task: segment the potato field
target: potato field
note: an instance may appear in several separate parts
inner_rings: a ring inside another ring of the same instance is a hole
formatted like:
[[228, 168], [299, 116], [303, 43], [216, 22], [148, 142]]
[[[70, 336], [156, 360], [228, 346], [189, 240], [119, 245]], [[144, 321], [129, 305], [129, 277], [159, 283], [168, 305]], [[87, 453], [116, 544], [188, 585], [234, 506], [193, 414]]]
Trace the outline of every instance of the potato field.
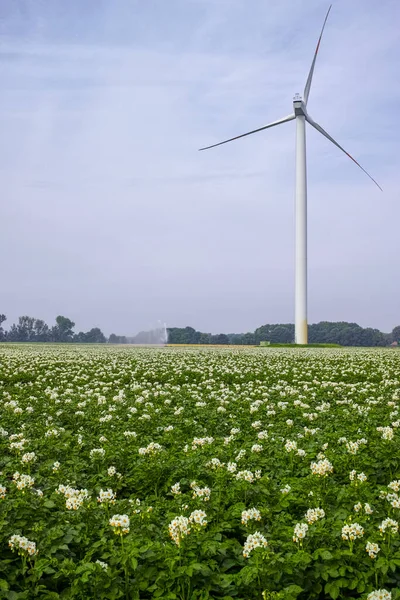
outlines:
[[19, 345], [0, 345], [0, 599], [54, 599], [269, 600], [400, 599], [400, 351], [348, 349], [255, 349], [137, 348], [117, 346]]

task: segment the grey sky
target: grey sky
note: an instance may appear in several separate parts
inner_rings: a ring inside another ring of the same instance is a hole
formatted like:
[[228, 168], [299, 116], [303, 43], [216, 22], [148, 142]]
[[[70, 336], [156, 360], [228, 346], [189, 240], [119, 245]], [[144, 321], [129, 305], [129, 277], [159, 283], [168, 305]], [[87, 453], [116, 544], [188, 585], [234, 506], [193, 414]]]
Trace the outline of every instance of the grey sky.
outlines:
[[[8, 325], [22, 313], [45, 319], [50, 325], [58, 313], [70, 316], [81, 330], [100, 325], [103, 331], [130, 334], [163, 320], [170, 326], [191, 325], [203, 331], [242, 332], [268, 322], [294, 322], [294, 157], [295, 125], [291, 123], [200, 154], [196, 149], [257, 127], [290, 113], [294, 92], [302, 92], [328, 2], [309, 0], [6, 0], [0, 1], [0, 102], [2, 215], [0, 312], [8, 314]], [[383, 194], [347, 157], [316, 132], [307, 128], [309, 231], [309, 321], [347, 320], [388, 331], [400, 321], [400, 290], [399, 111], [400, 3], [396, 0], [336, 0], [327, 24], [309, 101], [309, 113], [368, 170], [384, 189]]]

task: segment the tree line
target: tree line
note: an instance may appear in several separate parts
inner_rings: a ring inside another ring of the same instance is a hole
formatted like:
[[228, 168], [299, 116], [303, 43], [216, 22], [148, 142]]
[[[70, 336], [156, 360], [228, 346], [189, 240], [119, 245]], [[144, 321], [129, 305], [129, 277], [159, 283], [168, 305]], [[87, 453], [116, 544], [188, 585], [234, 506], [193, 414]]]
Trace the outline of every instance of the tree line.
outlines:
[[6, 316], [0, 313], [0, 341], [7, 342], [48, 342], [71, 343], [103, 343], [107, 342], [107, 338], [99, 328], [93, 328], [87, 332], [74, 333], [75, 323], [68, 318], [63, 316], [57, 316], [55, 326], [49, 327], [43, 320], [27, 316], [21, 316], [16, 324], [12, 324], [8, 332], [3, 328], [3, 324], [6, 320]]
[[[168, 342], [172, 344], [203, 344], [226, 345], [258, 345], [264, 341], [272, 343], [285, 344], [294, 342], [295, 330], [293, 324], [267, 324], [258, 328], [253, 332], [238, 334], [217, 334], [203, 333], [190, 327], [168, 329]], [[363, 328], [356, 323], [340, 322], [324, 322], [308, 325], [308, 343], [324, 343], [339, 344], [345, 346], [363, 346], [368, 347], [387, 346], [395, 342], [400, 343], [400, 326], [396, 327], [388, 334], [372, 328]]]
[[[66, 316], [57, 316], [55, 325], [50, 327], [42, 320], [27, 316], [19, 317], [18, 322], [14, 324], [6, 331], [3, 326], [6, 319], [5, 314], [0, 314], [0, 342], [22, 342], [97, 343], [126, 344], [159, 343], [161, 331], [141, 332], [134, 337], [112, 334], [107, 338], [98, 327], [94, 328], [87, 332], [74, 333], [75, 323]], [[267, 324], [257, 328], [254, 332], [223, 334], [214, 334], [197, 331], [193, 327], [177, 328], [168, 328], [168, 342], [172, 344], [223, 345], [259, 345], [261, 341], [280, 344], [292, 343], [294, 339], [294, 324]], [[356, 323], [324, 321], [316, 324], [309, 325], [309, 343], [330, 343], [345, 346], [384, 347], [397, 342], [400, 346], [400, 325], [395, 327], [391, 333], [384, 333], [374, 328], [363, 328]]]

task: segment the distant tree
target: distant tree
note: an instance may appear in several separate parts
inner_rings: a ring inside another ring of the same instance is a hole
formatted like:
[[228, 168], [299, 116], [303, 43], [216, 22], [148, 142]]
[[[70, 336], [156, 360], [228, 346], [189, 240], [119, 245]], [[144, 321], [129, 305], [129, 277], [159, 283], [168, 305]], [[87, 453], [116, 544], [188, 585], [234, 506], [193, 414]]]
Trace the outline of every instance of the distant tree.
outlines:
[[180, 343], [191, 344], [198, 344], [200, 339], [201, 333], [202, 332], [197, 331], [193, 328], [188, 326], [184, 328], [182, 332], [183, 336], [183, 341]]
[[254, 333], [250, 332], [243, 334], [243, 344], [246, 345], [255, 345], [255, 337]]
[[244, 334], [240, 334], [231, 333], [227, 334], [230, 346], [231, 345], [242, 345], [244, 342]]
[[97, 327], [93, 328], [85, 334], [86, 338], [86, 343], [91, 343], [95, 344], [104, 343], [106, 342], [106, 338], [102, 331]]
[[130, 341], [135, 344], [150, 344], [151, 342], [150, 332], [148, 331], [141, 331], [133, 337]]
[[89, 343], [91, 344], [106, 343], [107, 339], [99, 328], [93, 328], [87, 332], [80, 332], [74, 335], [72, 341], [75, 343]]
[[52, 327], [51, 332], [51, 337], [52, 341], [57, 342], [63, 342], [61, 343], [71, 342], [73, 338], [73, 329], [75, 325], [69, 318], [62, 316], [57, 316], [56, 321], [56, 325]]
[[37, 319], [27, 316], [23, 316], [18, 318], [18, 323], [12, 325], [8, 333], [4, 332], [7, 341], [18, 342], [40, 342], [49, 341], [49, 329], [43, 320]]
[[6, 338], [6, 333], [3, 328], [2, 325], [6, 320], [6, 316], [4, 314], [0, 314], [0, 341], [4, 341]]
[[19, 338], [19, 334], [18, 329], [16, 324], [12, 324], [8, 332], [6, 333], [6, 337], [7, 341], [12, 342], [16, 342], [20, 341]]
[[276, 343], [281, 344], [290, 343], [294, 341], [294, 334], [292, 326], [279, 325], [272, 328], [268, 338], [271, 343]]
[[275, 326], [267, 324], [256, 329], [254, 333], [256, 345], [258, 345], [262, 341], [270, 341], [270, 338], [269, 340], [271, 329]]
[[155, 330], [143, 331], [139, 332], [138, 334], [131, 339], [131, 343], [136, 344], [158, 344], [162, 343], [163, 337], [163, 330], [159, 329], [153, 329]]
[[336, 343], [345, 346], [385, 346], [388, 342], [388, 336], [378, 330], [370, 328], [363, 328], [356, 323], [340, 322], [321, 322], [309, 326], [309, 343]]
[[339, 343], [331, 338], [334, 329], [335, 324], [327, 322], [321, 322], [319, 323], [310, 325], [308, 329], [310, 343]]
[[184, 330], [181, 328], [168, 328], [168, 339], [169, 343], [174, 344], [178, 344], [185, 343], [184, 338]]
[[[13, 324], [7, 333], [2, 326], [6, 318], [5, 314], [0, 314], [0, 341], [23, 342], [45, 342], [50, 341], [61, 342], [99, 343], [124, 344], [128, 343], [127, 336], [119, 336], [113, 333], [107, 340], [99, 328], [93, 328], [87, 332], [81, 332], [74, 334], [73, 329], [75, 325], [69, 318], [59, 315], [56, 319], [56, 324], [50, 329], [43, 320], [30, 317], [26, 315], [19, 318], [17, 324]], [[260, 341], [268, 341], [272, 343], [289, 343], [294, 341], [295, 329], [293, 324], [267, 324], [258, 328], [253, 332], [242, 333], [218, 334], [214, 335], [198, 331], [191, 327], [179, 328], [168, 328], [168, 342], [172, 344], [206, 344], [259, 345]], [[330, 322], [324, 321], [309, 326], [309, 343], [335, 343], [345, 346], [385, 346], [394, 341], [400, 342], [400, 325], [395, 327], [389, 335], [372, 328], [363, 328], [356, 323], [344, 322]], [[148, 332], [141, 332], [128, 340], [134, 343], [160, 343], [160, 329]]]
[[376, 329], [370, 328], [364, 328], [360, 337], [361, 337], [361, 345], [374, 347], [387, 345], [387, 340], [382, 332]]
[[172, 344], [199, 344], [202, 333], [198, 331], [191, 327], [187, 327], [183, 328], [168, 328], [168, 342]]
[[227, 335], [225, 334], [218, 334], [213, 336], [212, 335], [211, 343], [217, 345], [228, 345], [229, 343], [229, 339]]
[[21, 337], [21, 341], [34, 341], [35, 335], [35, 331], [34, 327], [35, 323], [35, 319], [31, 317], [27, 316], [19, 317], [18, 329], [20, 332]]
[[119, 336], [115, 334], [112, 334], [109, 336], [108, 343], [113, 344], [125, 344], [127, 343], [127, 339], [126, 336]]
[[81, 331], [73, 335], [72, 343], [86, 343], [86, 333]]
[[198, 339], [198, 343], [204, 345], [210, 344], [210, 342], [211, 334], [207, 333], [200, 333], [200, 335]]
[[41, 342], [46, 342], [50, 340], [50, 330], [48, 326], [44, 321], [40, 319], [36, 319], [34, 325], [34, 330], [35, 334], [34, 341]]
[[391, 335], [391, 341], [397, 341], [400, 345], [400, 325], [393, 328]]
[[34, 341], [35, 337], [35, 332], [34, 327], [35, 319], [31, 317], [27, 316], [21, 316], [18, 320], [18, 324], [13, 324], [8, 333], [7, 338], [9, 341], [18, 342], [25, 342]]
[[293, 324], [275, 324], [271, 325], [269, 324], [261, 327], [255, 330], [254, 335], [254, 340], [257, 345], [262, 341], [268, 341], [272, 343], [290, 343], [294, 341], [294, 328]]

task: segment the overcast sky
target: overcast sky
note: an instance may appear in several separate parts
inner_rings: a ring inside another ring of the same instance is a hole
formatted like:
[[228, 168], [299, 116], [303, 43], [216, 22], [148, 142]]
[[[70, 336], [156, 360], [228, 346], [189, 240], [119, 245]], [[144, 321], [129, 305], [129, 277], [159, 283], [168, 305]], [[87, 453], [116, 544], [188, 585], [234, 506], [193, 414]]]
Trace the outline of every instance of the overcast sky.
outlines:
[[[8, 315], [8, 326], [23, 313], [52, 322], [59, 313], [74, 319], [78, 330], [99, 326], [107, 333], [131, 334], [155, 325], [159, 318], [170, 326], [190, 326], [209, 332], [244, 332], [266, 323], [294, 322], [294, 164], [295, 126], [292, 122], [201, 154], [196, 149], [264, 125], [291, 112], [294, 92], [302, 93], [328, 2], [315, 0], [4, 0], [0, 1], [0, 84], [1, 274], [0, 311]], [[313, 129], [307, 127], [309, 255], [309, 322], [347, 320], [389, 331], [400, 322], [400, 122], [399, 109], [400, 3], [396, 0], [337, 0], [333, 5], [320, 50], [308, 107], [311, 115], [370, 172], [383, 188], [383, 194], [346, 156]]]

